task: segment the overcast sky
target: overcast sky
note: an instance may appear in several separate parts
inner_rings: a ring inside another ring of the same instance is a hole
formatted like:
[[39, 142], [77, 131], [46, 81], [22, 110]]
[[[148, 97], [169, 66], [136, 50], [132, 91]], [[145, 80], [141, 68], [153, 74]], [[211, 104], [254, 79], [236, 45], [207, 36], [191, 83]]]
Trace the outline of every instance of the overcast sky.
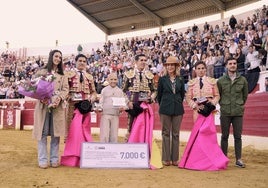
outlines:
[[[10, 48], [24, 47], [46, 47], [55, 46], [55, 41], [58, 40], [60, 45], [74, 44], [96, 42], [105, 42], [105, 34], [65, 0], [0, 0], [0, 49], [6, 48], [6, 40], [10, 43]], [[246, 7], [251, 9], [264, 4], [268, 5], [268, 0], [261, 0], [257, 5]], [[151, 32], [153, 33], [158, 30], [152, 30]], [[127, 36], [132, 36], [128, 34], [120, 38]], [[190, 25], [193, 23], [185, 23]], [[113, 36], [116, 38], [120, 36]], [[136, 36], [136, 33], [132, 34]]]
[[5, 41], [9, 41], [10, 45], [10, 48], [17, 47], [21, 47], [24, 45], [28, 47], [37, 46], [54, 46], [57, 39], [59, 41], [59, 45], [68, 44], [72, 44], [105, 41], [105, 34], [100, 30], [86, 18], [70, 4], [65, 0], [0, 0], [0, 48], [5, 48]]

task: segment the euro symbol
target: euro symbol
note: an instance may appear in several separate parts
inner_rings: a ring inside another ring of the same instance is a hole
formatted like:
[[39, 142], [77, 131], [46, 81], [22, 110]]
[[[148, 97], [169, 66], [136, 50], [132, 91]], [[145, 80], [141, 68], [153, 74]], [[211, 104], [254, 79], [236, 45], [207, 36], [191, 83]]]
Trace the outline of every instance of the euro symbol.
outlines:
[[140, 158], [144, 159], [145, 157], [145, 153], [143, 152], [140, 153]]

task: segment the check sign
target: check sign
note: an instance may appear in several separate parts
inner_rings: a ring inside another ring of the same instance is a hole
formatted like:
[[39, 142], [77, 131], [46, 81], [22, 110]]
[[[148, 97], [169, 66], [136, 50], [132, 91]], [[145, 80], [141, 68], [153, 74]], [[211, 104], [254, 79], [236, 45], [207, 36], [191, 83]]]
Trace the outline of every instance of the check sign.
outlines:
[[80, 168], [149, 168], [148, 144], [144, 143], [126, 143], [122, 144], [118, 143], [99, 143], [84, 142], [82, 145], [81, 153]]

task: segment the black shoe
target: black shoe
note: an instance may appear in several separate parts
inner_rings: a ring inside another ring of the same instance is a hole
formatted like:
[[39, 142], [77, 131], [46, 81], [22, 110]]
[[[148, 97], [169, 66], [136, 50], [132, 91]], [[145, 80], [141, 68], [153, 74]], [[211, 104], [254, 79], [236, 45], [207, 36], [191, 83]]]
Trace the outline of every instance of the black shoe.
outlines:
[[240, 168], [245, 168], [245, 165], [242, 160], [237, 160], [236, 162], [236, 166]]

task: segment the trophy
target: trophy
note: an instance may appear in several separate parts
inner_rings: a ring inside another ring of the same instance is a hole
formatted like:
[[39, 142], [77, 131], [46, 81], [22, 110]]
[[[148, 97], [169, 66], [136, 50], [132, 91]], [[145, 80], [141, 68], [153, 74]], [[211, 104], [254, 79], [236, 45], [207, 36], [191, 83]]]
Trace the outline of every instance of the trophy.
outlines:
[[197, 101], [198, 105], [204, 104], [207, 103], [208, 99], [205, 97], [199, 97], [201, 98], [197, 98]]
[[148, 101], [149, 100], [148, 93], [146, 92], [139, 92], [139, 96], [138, 101]]
[[80, 101], [84, 98], [82, 98], [82, 94], [80, 93], [72, 93], [71, 98], [72, 101]]

